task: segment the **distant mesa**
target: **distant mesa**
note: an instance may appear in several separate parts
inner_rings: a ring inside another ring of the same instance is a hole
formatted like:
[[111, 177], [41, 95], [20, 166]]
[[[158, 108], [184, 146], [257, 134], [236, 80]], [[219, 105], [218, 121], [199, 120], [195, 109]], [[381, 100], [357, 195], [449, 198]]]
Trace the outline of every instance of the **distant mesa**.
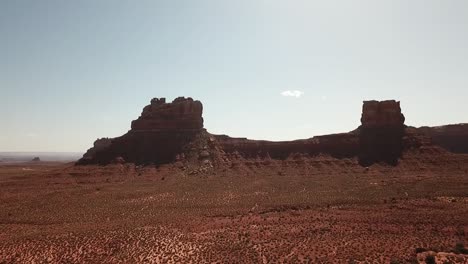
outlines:
[[40, 162], [41, 161], [39, 157], [35, 157], [30, 161], [35, 162]]
[[361, 125], [351, 132], [313, 137], [308, 139], [275, 142], [262, 140], [251, 140], [244, 138], [233, 138], [226, 135], [213, 135], [205, 130], [203, 124], [203, 106], [201, 102], [191, 98], [179, 97], [168, 104], [165, 98], [154, 98], [143, 110], [140, 116], [131, 123], [131, 128], [125, 135], [115, 138], [103, 138], [96, 140], [93, 145], [77, 163], [78, 165], [97, 164], [120, 164], [125, 163], [146, 164], [187, 163], [191, 162], [207, 166], [222, 166], [227, 163], [232, 164], [232, 160], [241, 159], [283, 160], [298, 157], [308, 158], [320, 155], [327, 155], [337, 158], [356, 158], [362, 166], [368, 166], [380, 161], [395, 166], [407, 150], [439, 145], [450, 151], [458, 153], [468, 153], [468, 124], [439, 127], [429, 127], [415, 128], [406, 126], [399, 102], [394, 100], [380, 101], [364, 101], [362, 109]]

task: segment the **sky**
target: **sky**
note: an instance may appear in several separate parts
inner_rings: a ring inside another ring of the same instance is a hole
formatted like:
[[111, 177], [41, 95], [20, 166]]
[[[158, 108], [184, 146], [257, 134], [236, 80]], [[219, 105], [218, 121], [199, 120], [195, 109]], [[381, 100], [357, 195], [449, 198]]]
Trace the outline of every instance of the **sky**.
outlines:
[[0, 151], [86, 151], [96, 138], [120, 136], [129, 130], [131, 121], [137, 118], [153, 97], [166, 97], [169, 101], [181, 95], [203, 101], [205, 126], [211, 133], [256, 139], [289, 140], [325, 134], [351, 131], [359, 126], [363, 100], [399, 99], [408, 125], [418, 126], [468, 122], [468, 0], [330, 0], [324, 1], [302, 0], [169, 0], [165, 1], [95, 0], [66, 1], [58, 0], [0, 0]]

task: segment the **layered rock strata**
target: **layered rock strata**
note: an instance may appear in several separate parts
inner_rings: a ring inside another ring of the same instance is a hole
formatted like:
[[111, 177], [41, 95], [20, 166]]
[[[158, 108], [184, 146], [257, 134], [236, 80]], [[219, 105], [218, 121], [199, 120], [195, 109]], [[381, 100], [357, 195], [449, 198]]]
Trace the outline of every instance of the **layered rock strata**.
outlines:
[[403, 151], [403, 138], [405, 134], [404, 116], [401, 112], [400, 102], [392, 100], [386, 101], [364, 101], [362, 110], [361, 125], [359, 128], [359, 161], [361, 165], [366, 166], [382, 161], [391, 164], [396, 165]]
[[431, 147], [434, 141], [452, 151], [467, 153], [468, 149], [468, 127], [421, 128], [417, 129], [405, 126], [405, 118], [401, 111], [400, 103], [394, 100], [384, 101], [364, 101], [362, 109], [361, 124], [356, 130], [346, 133], [319, 136], [307, 139], [277, 142], [260, 140], [251, 140], [244, 138], [234, 138], [224, 135], [212, 135], [203, 128], [202, 103], [191, 98], [180, 97], [167, 104], [164, 98], [154, 98], [149, 105], [144, 108], [140, 117], [132, 122], [131, 129], [122, 137], [97, 139], [94, 145], [76, 164], [104, 164], [129, 162], [139, 164], [162, 164], [175, 162], [184, 163], [193, 162], [209, 166], [222, 164], [223, 160], [228, 160], [232, 157], [240, 157], [244, 159], [267, 159], [284, 160], [298, 155], [305, 158], [320, 155], [326, 155], [336, 158], [357, 158], [362, 166], [368, 166], [377, 162], [381, 162], [396, 165], [406, 150]]
[[290, 156], [299, 153], [311, 156], [322, 154], [327, 154], [337, 158], [343, 158], [356, 156], [358, 154], [359, 140], [357, 133], [340, 133], [342, 134], [337, 134], [318, 136], [308, 139], [289, 141], [282, 141], [278, 142], [259, 140], [251, 140], [244, 138], [232, 138], [225, 135], [218, 135], [216, 138], [225, 153], [238, 153], [245, 158], [258, 158], [286, 159]]
[[178, 131], [185, 130], [199, 130], [203, 128], [203, 120], [202, 116], [203, 108], [201, 101], [195, 101], [191, 98], [178, 97], [171, 103], [166, 103], [165, 98], [156, 98], [152, 99], [150, 105], [144, 107], [142, 114], [137, 120], [132, 121], [131, 127], [131, 131], [139, 131], [158, 130], [165, 131], [174, 130]]
[[421, 133], [431, 138], [433, 143], [442, 147], [451, 152], [458, 153], [468, 153], [468, 124], [455, 124], [442, 126], [432, 127], [421, 127], [416, 129]]
[[140, 117], [132, 122], [131, 129], [124, 135], [120, 137], [110, 139], [106, 138], [97, 140], [92, 148], [87, 151], [77, 164], [103, 164], [129, 162], [140, 164], [160, 164], [174, 162], [176, 155], [184, 151], [184, 147], [194, 139], [196, 135], [204, 131], [202, 114], [203, 108], [200, 101], [196, 101], [191, 98], [179, 97], [170, 103], [166, 103], [164, 98], [159, 99], [157, 98], [152, 99], [150, 104], [144, 108]]

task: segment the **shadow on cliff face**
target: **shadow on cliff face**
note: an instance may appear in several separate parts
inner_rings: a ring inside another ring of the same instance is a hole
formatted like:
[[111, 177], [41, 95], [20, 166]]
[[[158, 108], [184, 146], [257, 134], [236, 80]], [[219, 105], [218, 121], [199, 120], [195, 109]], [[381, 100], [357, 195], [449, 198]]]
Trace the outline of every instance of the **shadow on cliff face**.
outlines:
[[442, 126], [432, 127], [421, 127], [416, 130], [431, 138], [432, 143], [436, 144], [451, 152], [456, 153], [468, 153], [468, 124], [455, 124]]
[[[203, 127], [203, 107], [200, 101], [195, 101], [191, 98], [180, 97], [167, 104], [164, 98], [151, 100], [151, 104], [144, 108], [140, 117], [132, 122], [131, 130], [126, 134], [118, 138], [97, 140], [92, 148], [77, 163], [78, 165], [120, 163], [129, 162], [139, 164], [163, 164], [178, 161], [188, 161], [184, 158], [198, 152], [199, 156], [192, 159], [197, 162], [208, 163], [215, 162], [214, 157], [238, 156], [243, 159], [268, 159], [283, 160], [298, 157], [308, 158], [320, 155], [327, 155], [337, 158], [349, 158], [358, 157], [360, 165], [367, 167], [375, 163], [382, 162], [396, 166], [404, 148], [405, 118], [401, 112], [400, 103], [394, 100], [382, 101], [365, 101], [362, 108], [361, 125], [357, 130], [347, 133], [327, 135], [301, 140], [275, 142], [242, 138], [233, 138], [223, 135], [210, 135]], [[197, 138], [202, 139], [203, 144], [194, 144]], [[207, 142], [216, 146], [209, 150]]]
[[197, 135], [203, 132], [203, 120], [202, 115], [203, 107], [200, 101], [196, 101], [191, 98], [178, 97], [171, 103], [166, 103], [165, 98], [156, 98], [152, 99], [150, 104], [145, 107], [138, 119], [132, 121], [131, 130], [123, 136], [111, 139], [98, 139], [94, 144], [93, 148], [89, 149], [77, 163], [77, 165], [120, 163], [129, 162], [137, 164], [162, 164], [174, 162], [177, 155], [182, 152], [187, 145], [195, 139]]
[[252, 140], [245, 138], [234, 138], [224, 135], [214, 135], [219, 143], [224, 153], [238, 153], [244, 158], [250, 159], [263, 158], [279, 160], [285, 160], [289, 158], [293, 158], [298, 156], [307, 157], [312, 157], [322, 154], [331, 156], [335, 158], [349, 158], [356, 157], [358, 153], [358, 135], [354, 133], [346, 133], [318, 136], [308, 139], [289, 141], [278, 141]]
[[130, 131], [126, 134], [120, 137], [112, 139], [109, 145], [92, 153], [79, 161], [77, 165], [97, 164], [104, 165], [112, 163], [118, 163], [131, 162], [140, 165], [154, 164], [157, 165], [170, 163], [174, 162], [176, 156], [184, 151], [184, 147], [194, 140], [201, 131], [195, 130], [188, 130], [186, 131]]
[[360, 144], [359, 149], [359, 164], [366, 167], [378, 162], [384, 162], [395, 167], [398, 163], [398, 159], [402, 157], [403, 147], [404, 127], [399, 127], [395, 128], [391, 127], [386, 128], [367, 128], [361, 130], [359, 140]]
[[362, 111], [359, 141], [359, 163], [363, 166], [368, 166], [378, 162], [384, 162], [394, 166], [398, 165], [398, 159], [402, 156], [403, 148], [403, 138], [405, 133], [404, 116], [401, 112], [400, 102], [392, 100], [386, 101], [364, 101]]

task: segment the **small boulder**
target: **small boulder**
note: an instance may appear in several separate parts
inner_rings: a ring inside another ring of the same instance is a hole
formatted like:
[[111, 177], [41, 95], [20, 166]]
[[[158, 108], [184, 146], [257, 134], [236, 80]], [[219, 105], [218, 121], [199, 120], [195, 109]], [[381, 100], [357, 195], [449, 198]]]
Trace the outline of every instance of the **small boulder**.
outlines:
[[202, 150], [199, 155], [200, 158], [203, 159], [210, 157], [210, 153], [206, 150]]
[[119, 156], [115, 158], [114, 158], [112, 162], [112, 163], [117, 164], [123, 164], [125, 163], [125, 159], [123, 157]]

